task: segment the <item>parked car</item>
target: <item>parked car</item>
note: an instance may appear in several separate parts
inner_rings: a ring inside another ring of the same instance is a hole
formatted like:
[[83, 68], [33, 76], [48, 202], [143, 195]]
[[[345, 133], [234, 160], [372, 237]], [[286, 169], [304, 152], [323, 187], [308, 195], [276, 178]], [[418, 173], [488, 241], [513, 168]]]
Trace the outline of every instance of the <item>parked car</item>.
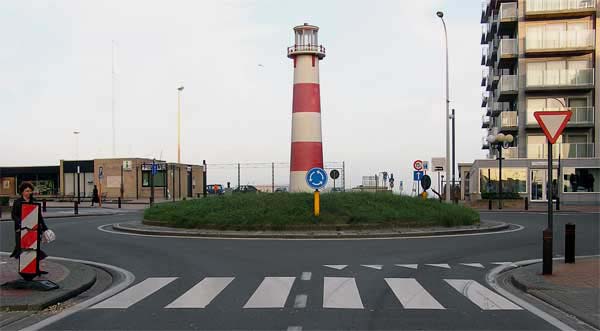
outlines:
[[207, 190], [207, 193], [210, 195], [223, 195], [224, 193], [223, 185], [219, 184], [211, 184], [206, 186]]
[[339, 187], [335, 187], [337, 188], [332, 188], [331, 191], [332, 193], [339, 192], [344, 192], [344, 189]]
[[260, 192], [255, 186], [249, 185], [242, 185], [233, 190], [233, 193], [256, 193]]
[[288, 192], [287, 188], [283, 187], [280, 187], [276, 189], [275, 192], [276, 193], [286, 193]]

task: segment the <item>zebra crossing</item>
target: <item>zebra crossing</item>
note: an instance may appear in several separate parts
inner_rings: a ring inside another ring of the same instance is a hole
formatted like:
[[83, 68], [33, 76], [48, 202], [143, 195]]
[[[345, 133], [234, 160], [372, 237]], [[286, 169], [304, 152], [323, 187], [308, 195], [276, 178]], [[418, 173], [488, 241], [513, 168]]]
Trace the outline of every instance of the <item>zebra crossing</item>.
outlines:
[[[459, 266], [464, 267], [464, 266], [469, 267], [480, 269], [484, 269], [487, 267], [481, 263], [459, 263], [455, 265], [451, 265], [447, 263], [428, 263], [423, 265], [415, 264], [395, 264], [392, 266], [418, 270], [417, 269], [421, 266], [437, 268], [444, 269], [451, 269]], [[390, 266], [373, 264], [361, 264], [360, 267], [371, 269], [380, 270]], [[343, 270], [349, 267], [351, 265], [339, 265], [327, 264], [322, 267], [338, 270]], [[493, 266], [499, 265], [503, 265], [516, 266], [513, 262], [490, 262], [489, 264]]]
[[[455, 307], [446, 307], [437, 299], [415, 278], [384, 278], [380, 280], [389, 295], [395, 297], [394, 306], [409, 310], [434, 310], [457, 309], [468, 303], [482, 310], [521, 310], [522, 308], [472, 279], [439, 279], [440, 283], [447, 293], [456, 292], [465, 300]], [[298, 294], [286, 307], [298, 309], [309, 307], [319, 309], [350, 309], [357, 310], [368, 309], [363, 301], [372, 291], [360, 291], [355, 277], [337, 277], [323, 276], [322, 280], [304, 281], [301, 285], [322, 286], [322, 303], [313, 297], [310, 301], [308, 294]], [[295, 285], [308, 278], [305, 273], [298, 282], [296, 277], [264, 277], [258, 286], [253, 288], [252, 293], [238, 293], [246, 300], [243, 306], [231, 307], [235, 309], [284, 309], [292, 293]], [[208, 307], [230, 286], [236, 282], [236, 277], [206, 277], [171, 302], [161, 306], [165, 309], [203, 309]], [[177, 281], [178, 277], [149, 277], [89, 309], [128, 309], [160, 291], [167, 291], [166, 286]]]

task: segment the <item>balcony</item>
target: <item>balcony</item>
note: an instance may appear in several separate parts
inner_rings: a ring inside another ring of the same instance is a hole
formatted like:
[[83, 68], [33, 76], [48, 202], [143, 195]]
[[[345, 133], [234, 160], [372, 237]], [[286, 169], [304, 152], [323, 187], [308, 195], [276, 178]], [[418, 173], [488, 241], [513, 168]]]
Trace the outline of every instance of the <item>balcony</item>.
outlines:
[[487, 38], [488, 24], [484, 24], [482, 25], [481, 42], [480, 40], [481, 45], [487, 45], [488, 41]]
[[500, 4], [500, 6], [497, 23], [498, 27], [498, 32], [501, 34], [505, 34], [515, 30], [517, 26], [517, 21], [518, 17], [517, 12], [517, 2], [509, 2]]
[[482, 98], [481, 107], [486, 107], [486, 106], [488, 102], [489, 96], [487, 95], [489, 95], [486, 91], [482, 92]]
[[525, 16], [528, 18], [555, 18], [578, 17], [582, 17], [592, 15], [596, 10], [596, 0], [526, 0]]
[[579, 55], [593, 52], [595, 45], [595, 30], [582, 30], [580, 31], [574, 30], [572, 31], [568, 31], [546, 32], [541, 35], [528, 34], [525, 39], [525, 52], [529, 55], [548, 55], [549, 53], [569, 55]]
[[483, 47], [482, 48], [481, 61], [481, 65], [483, 65], [485, 66], [487, 62], [486, 59], [487, 61], [487, 49], [485, 46]]
[[498, 89], [498, 101], [501, 102], [510, 101], [516, 98], [518, 94], [518, 75], [502, 75], [499, 80]]
[[[569, 127], [585, 127], [594, 126], [594, 107], [571, 107], [572, 116], [567, 125]], [[533, 114], [537, 110], [528, 110], [527, 115], [527, 126], [533, 128], [538, 128], [539, 126]], [[559, 111], [564, 110], [561, 108], [545, 108], [540, 111]]]
[[326, 48], [321, 45], [314, 45], [310, 44], [312, 45], [297, 45], [291, 46], [287, 48], [288, 57], [292, 57], [297, 55], [306, 54], [312, 54], [317, 55], [318, 58], [321, 59], [325, 57], [325, 49]]
[[[553, 158], [558, 158], [559, 154], [563, 158], [594, 158], [594, 143], [558, 143], [553, 145]], [[547, 159], [547, 144], [531, 144], [527, 146], [527, 157], [535, 159]]]
[[511, 111], [510, 106], [510, 104], [505, 102], [488, 102], [486, 115], [489, 116], [497, 116], [501, 114], [502, 112], [507, 111]]
[[518, 39], [501, 39], [499, 42], [498, 59], [497, 64], [498, 68], [505, 68], [510, 67], [514, 64], [518, 57]]
[[497, 70], [493, 69], [492, 67], [488, 68], [488, 75], [486, 85], [486, 89], [487, 91], [491, 91], [497, 87], [499, 78]]
[[489, 142], [487, 141], [487, 137], [482, 137], [482, 150], [489, 150]]
[[594, 68], [587, 68], [585, 69], [575, 69], [553, 70], [528, 70], [526, 77], [526, 86], [527, 90], [569, 89], [592, 89], [594, 86]]
[[490, 4], [490, 0], [483, 0], [482, 3], [481, 22], [482, 23], [487, 23], [489, 19], [489, 16], [491, 12]]
[[482, 118], [482, 124], [481, 128], [484, 129], [489, 128], [490, 126], [490, 117], [488, 116], [483, 115]]
[[482, 73], [481, 86], [484, 87], [487, 85], [487, 79], [489, 74], [489, 70], [486, 66], [486, 68], [482, 69]]
[[488, 44], [487, 53], [487, 63], [485, 63], [489, 66], [492, 66], [495, 61], [496, 61], [498, 52], [499, 43], [499, 39], [494, 39]]
[[503, 131], [516, 131], [518, 127], [518, 119], [517, 112], [515, 111], [502, 111], [500, 114], [500, 130]]

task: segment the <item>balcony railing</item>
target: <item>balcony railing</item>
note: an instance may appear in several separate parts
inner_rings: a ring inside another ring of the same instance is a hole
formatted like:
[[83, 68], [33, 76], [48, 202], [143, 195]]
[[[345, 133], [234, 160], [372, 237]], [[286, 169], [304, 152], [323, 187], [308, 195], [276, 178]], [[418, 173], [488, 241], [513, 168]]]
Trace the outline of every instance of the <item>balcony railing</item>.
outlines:
[[526, 13], [549, 12], [570, 10], [585, 9], [596, 8], [596, 0], [526, 0]]
[[490, 126], [490, 117], [488, 116], [483, 115], [482, 118], [482, 128], [489, 128]]
[[501, 128], [516, 128], [518, 125], [518, 119], [517, 112], [515, 111], [502, 111], [500, 115], [500, 118]]
[[516, 20], [517, 18], [517, 3], [515, 2], [512, 2], [508, 3], [502, 3], [500, 6], [499, 17], [499, 21], [505, 21]]
[[289, 56], [293, 54], [312, 53], [317, 54], [320, 58], [325, 56], [325, 49], [326, 48], [321, 45], [295, 45], [287, 48], [288, 53], [288, 57]]
[[528, 87], [570, 87], [585, 86], [594, 84], [594, 68], [587, 68], [585, 69], [575, 69], [553, 70], [527, 70], [526, 85]]
[[595, 47], [595, 30], [575, 30], [571, 31], [566, 31], [546, 32], [540, 35], [531, 34], [527, 34], [526, 39], [526, 50], [529, 51], [535, 50], [556, 49], [590, 48]]
[[499, 45], [499, 53], [500, 57], [513, 56], [517, 56], [518, 54], [518, 44], [517, 39], [501, 39]]
[[[589, 124], [594, 125], [594, 107], [572, 107], [570, 108], [572, 115], [567, 125], [573, 124], [582, 125]], [[533, 115], [536, 110], [528, 110], [527, 115], [527, 125], [537, 125], [537, 122]], [[559, 111], [564, 110], [563, 108], [545, 108], [541, 111]]]
[[499, 92], [514, 92], [518, 91], [518, 79], [517, 75], [502, 75], [499, 80]]
[[[553, 157], [558, 158], [560, 153], [561, 158], [590, 158], [594, 157], [594, 143], [561, 143], [552, 145], [553, 147], [552, 154], [553, 152]], [[527, 153], [528, 158], [541, 159], [547, 158], [548, 154], [547, 144], [531, 144], [527, 146], [528, 150]]]

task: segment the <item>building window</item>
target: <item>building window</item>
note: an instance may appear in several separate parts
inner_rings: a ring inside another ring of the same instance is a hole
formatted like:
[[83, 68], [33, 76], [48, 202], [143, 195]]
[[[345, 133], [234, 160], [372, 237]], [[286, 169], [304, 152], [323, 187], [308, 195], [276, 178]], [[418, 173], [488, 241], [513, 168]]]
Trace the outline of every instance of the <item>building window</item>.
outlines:
[[[158, 171], [154, 177], [154, 187], [165, 187], [166, 185], [166, 171], [162, 170], [164, 171]], [[142, 174], [142, 187], [151, 187], [151, 171], [143, 171]]]
[[562, 169], [563, 179], [563, 192], [567, 193], [580, 192], [600, 192], [600, 168], [574, 168], [566, 167]]
[[[527, 168], [503, 168], [502, 171], [503, 188], [503, 192], [522, 193], [527, 193]], [[480, 193], [490, 193], [499, 192], [498, 168], [480, 168]], [[488, 169], [489, 171], [489, 177], [488, 174]]]

